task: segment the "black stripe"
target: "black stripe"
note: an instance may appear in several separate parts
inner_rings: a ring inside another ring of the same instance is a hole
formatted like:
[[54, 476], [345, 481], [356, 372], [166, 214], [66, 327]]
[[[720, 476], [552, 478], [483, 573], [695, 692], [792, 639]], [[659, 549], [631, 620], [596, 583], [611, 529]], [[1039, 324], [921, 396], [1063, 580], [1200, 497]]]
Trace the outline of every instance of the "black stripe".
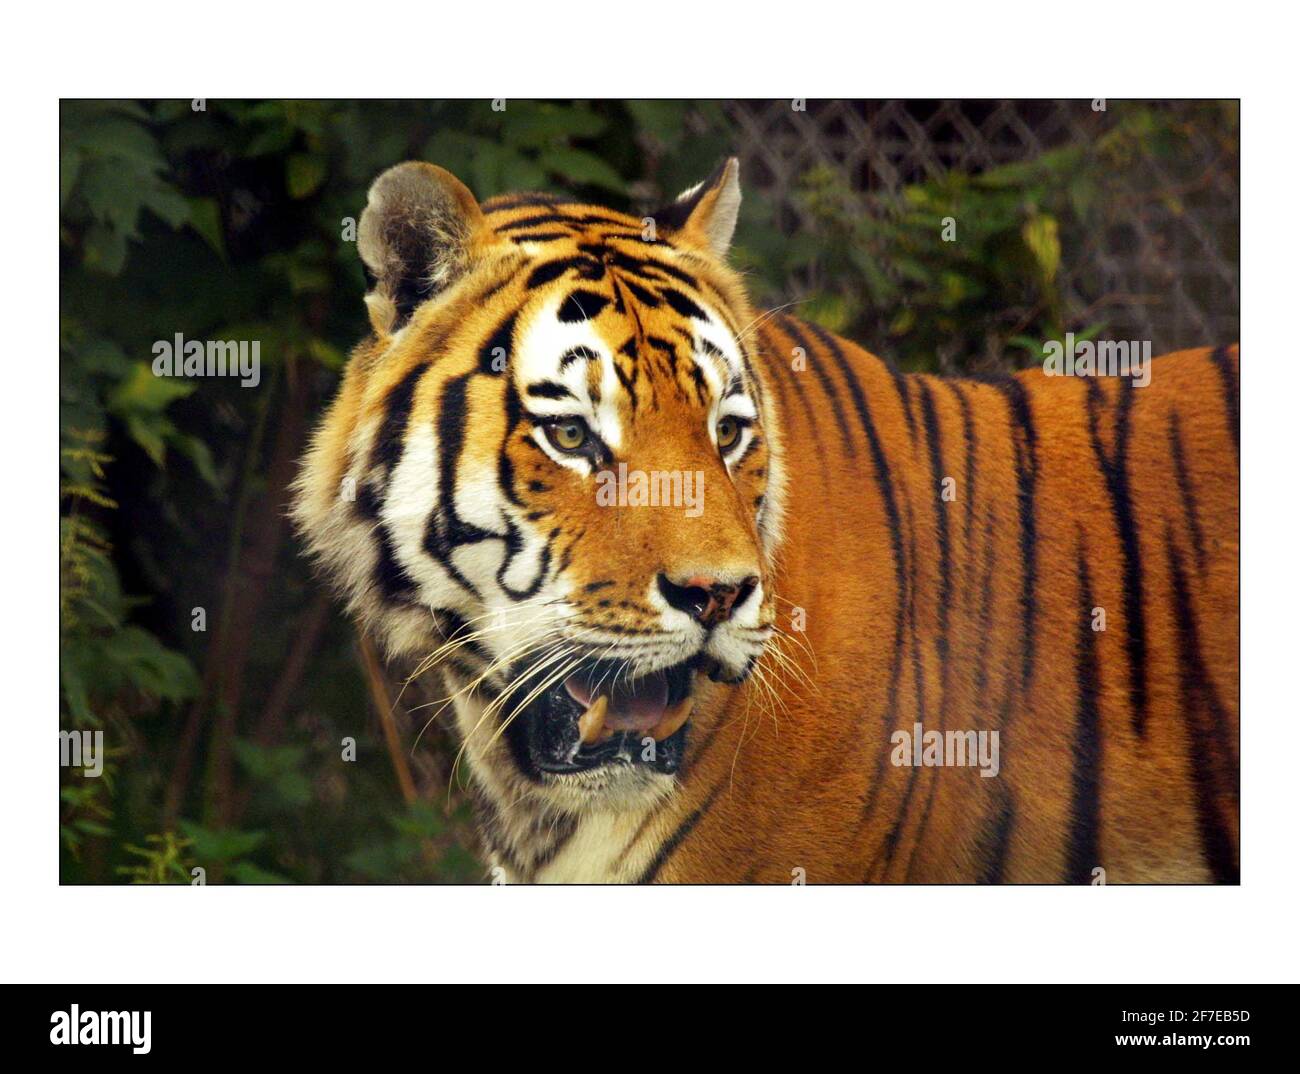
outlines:
[[612, 366], [618, 380], [629, 396], [631, 408], [634, 412], [638, 409], [639, 401], [635, 385], [638, 370], [634, 362], [631, 377], [627, 375], [618, 361], [614, 359]]
[[524, 409], [513, 381], [507, 381], [504, 402], [504, 411], [506, 423], [501, 450], [498, 456], [498, 480], [499, 486], [510, 503], [521, 509], [527, 506], [521, 499], [515, 489], [514, 472], [514, 464], [507, 449], [510, 439], [523, 417]]
[[505, 554], [494, 577], [498, 585], [511, 599], [518, 601], [530, 598], [538, 593], [549, 572], [551, 560], [551, 539], [545, 543], [538, 558], [537, 571], [532, 581], [521, 589], [515, 589], [504, 580], [514, 561], [524, 548], [523, 532], [508, 518], [506, 522]]
[[666, 356], [670, 372], [674, 377], [677, 371], [678, 359], [676, 346], [670, 341], [655, 335], [648, 335], [645, 340], [653, 347]]
[[373, 572], [373, 584], [378, 587], [384, 600], [393, 603], [405, 603], [411, 601], [416, 589], [416, 583], [398, 560], [391, 534], [387, 526], [379, 521], [380, 504], [376, 490], [367, 482], [358, 489], [357, 508], [362, 515], [375, 523], [373, 531], [377, 542], [377, 556]]
[[1021, 688], [1027, 690], [1032, 678], [1036, 653], [1037, 581], [1037, 533], [1035, 509], [1036, 483], [1038, 470], [1037, 437], [1026, 390], [1021, 382], [1013, 377], [994, 378], [992, 383], [1006, 397], [1012, 418], [1011, 432], [1016, 455], [1017, 495], [1019, 518], [1019, 543], [1022, 561], [1022, 581], [1020, 601], [1023, 620], [1024, 648], [1022, 652]]
[[511, 241], [517, 244], [530, 243], [543, 243], [572, 238], [572, 233], [560, 231], [543, 231], [515, 235], [511, 236]]
[[966, 487], [964, 493], [966, 507], [965, 540], [969, 550], [976, 503], [976, 465], [978, 440], [973, 418], [971, 403], [961, 382], [949, 381], [949, 385], [958, 399], [962, 412], [964, 436], [966, 449], [965, 472]]
[[539, 206], [556, 207], [575, 204], [557, 195], [542, 193], [525, 193], [523, 194], [506, 194], [495, 196], [482, 204], [482, 209], [485, 215], [527, 207]]
[[638, 237], [643, 230], [643, 226], [640, 221], [623, 218], [604, 212], [587, 211], [573, 218], [577, 222], [584, 225], [602, 224], [628, 230], [634, 233], [630, 238]]
[[765, 407], [765, 384], [757, 374], [751, 358], [750, 352], [743, 339], [733, 332], [733, 337], [737, 342], [743, 367], [747, 378], [751, 385], [753, 394], [760, 411]]
[[384, 417], [372, 447], [369, 462], [370, 473], [357, 491], [357, 510], [366, 518], [374, 523], [374, 531], [377, 541], [377, 557], [374, 569], [374, 580], [385, 600], [401, 603], [410, 599], [416, 588], [414, 580], [398, 561], [392, 536], [387, 526], [380, 521], [381, 499], [393, 470], [399, 462], [405, 449], [406, 433], [415, 392], [420, 380], [430, 368], [429, 363], [421, 363], [410, 370], [389, 392], [384, 401]]
[[942, 436], [932, 391], [925, 379], [921, 378], [916, 381], [921, 394], [922, 410], [930, 464], [938, 533], [940, 582], [938, 615], [939, 621], [938, 653], [941, 661], [947, 661], [951, 590], [951, 571], [948, 514], [949, 504], [942, 499], [941, 482], [946, 473], [944, 468]]
[[421, 363], [410, 370], [389, 392], [384, 401], [385, 416], [373, 446], [370, 458], [370, 467], [381, 466], [386, 479], [404, 453], [407, 426], [416, 388], [420, 379], [430, 368], [430, 363]]
[[[616, 249], [600, 247], [600, 254], [612, 268], [637, 275], [654, 283], [660, 282], [660, 277], [666, 277], [676, 280], [694, 290], [699, 290], [699, 281], [692, 275], [667, 263], [651, 258], [634, 257]], [[578, 249], [588, 249], [584, 245]]]
[[703, 310], [692, 300], [674, 288], [664, 288], [661, 292], [663, 298], [674, 311], [682, 316], [708, 321], [707, 317]]
[[[802, 351], [809, 366], [814, 371], [826, 394], [840, 431], [845, 451], [849, 457], [854, 457], [856, 453], [851, 434], [844, 415], [844, 408], [834, 382], [817, 361], [814, 350], [800, 329], [799, 323], [788, 317], [781, 316], [780, 321], [785, 332]], [[807, 325], [815, 331], [817, 327], [809, 321]]]
[[[639, 406], [639, 401], [635, 387], [636, 380], [641, 376], [640, 355], [636, 335], [628, 337], [619, 349], [619, 354], [627, 358], [632, 370], [630, 379], [623, 371], [617, 358], [612, 363], [616, 376], [630, 396], [632, 410], [635, 412]], [[654, 409], [658, 409], [657, 387], [653, 378], [647, 375], [651, 392], [651, 403]]]
[[620, 278], [620, 283], [629, 290], [640, 303], [648, 308], [658, 308], [661, 304], [660, 299], [653, 292], [630, 279]]
[[563, 323], [576, 323], [596, 318], [610, 302], [609, 298], [594, 291], [579, 288], [573, 291], [561, 304], [557, 312], [558, 320]]
[[765, 323], [761, 330], [764, 336], [760, 354], [763, 359], [764, 368], [770, 370], [775, 363], [782, 369], [784, 377], [773, 374], [772, 378], [775, 392], [780, 396], [783, 410], [789, 410], [785, 394], [782, 390], [783, 378], [788, 377], [798, 397], [807, 421], [807, 430], [818, 447], [817, 456], [821, 469], [824, 475], [827, 461], [821, 447], [821, 432], [806, 393], [801, 374], [792, 368], [790, 361], [792, 356], [782, 356], [769, 360], [766, 352], [779, 352], [785, 348], [777, 344], [771, 327]]
[[476, 828], [487, 849], [518, 875], [527, 877], [528, 873], [522, 862], [518, 859], [506, 837], [498, 809], [492, 801], [484, 794], [472, 794], [472, 806]]
[[1239, 884], [1238, 849], [1222, 814], [1222, 804], [1239, 808], [1239, 772], [1232, 748], [1228, 717], [1219, 701], [1203, 659], [1191, 595], [1179, 551], [1170, 531], [1166, 536], [1179, 645], [1181, 708], [1189, 723], [1187, 743], [1199, 832], [1206, 865], [1216, 883]]
[[[496, 376], [503, 372], [511, 354], [516, 316], [512, 312], [491, 334], [480, 349], [478, 365], [475, 370], [450, 379], [442, 387], [437, 418], [438, 503], [428, 519], [423, 545], [426, 552], [441, 563], [455, 581], [472, 593], [478, 594], [477, 588], [458, 570], [453, 561], [454, 549], [459, 545], [491, 539], [510, 539], [508, 534], [493, 533], [463, 521], [458, 514], [456, 506], [457, 469], [463, 451], [468, 421], [467, 395], [469, 382], [477, 375]], [[498, 370], [496, 359], [504, 355], [504, 360]]]
[[997, 789], [997, 800], [991, 821], [981, 833], [975, 856], [975, 861], [983, 863], [983, 868], [977, 880], [981, 884], [1000, 884], [1004, 882], [1006, 861], [1009, 849], [1011, 832], [1014, 828], [1015, 818], [1014, 800], [1004, 784]]
[[462, 544], [472, 543], [500, 536], [465, 522], [459, 517], [455, 503], [456, 477], [459, 460], [463, 450], [466, 425], [468, 417], [466, 404], [467, 386], [474, 373], [468, 373], [449, 380], [442, 389], [437, 424], [437, 445], [439, 476], [438, 503], [427, 522], [424, 543], [425, 551], [440, 562], [452, 577], [469, 592], [477, 594], [479, 590], [458, 570], [453, 561], [454, 548]]
[[916, 432], [915, 420], [912, 410], [910, 389], [910, 377], [900, 372], [890, 360], [880, 359], [888, 371], [898, 393], [910, 437], [915, 438]]
[[1148, 696], [1146, 679], [1147, 663], [1147, 640], [1140, 541], [1137, 522], [1129, 484], [1128, 457], [1131, 429], [1131, 413], [1138, 389], [1133, 387], [1130, 379], [1124, 379], [1116, 388], [1119, 396], [1115, 420], [1115, 443], [1113, 455], [1107, 451], [1100, 435], [1098, 406], [1105, 398], [1096, 380], [1089, 380], [1087, 406], [1089, 428], [1093, 449], [1099, 459], [1110, 501], [1123, 556], [1124, 614], [1128, 645], [1131, 718], [1135, 733], [1144, 736], [1147, 716]]
[[1087, 565], [1087, 551], [1081, 536], [1078, 551], [1077, 573], [1079, 597], [1075, 612], [1077, 619], [1075, 653], [1077, 696], [1072, 758], [1071, 799], [1064, 882], [1082, 884], [1091, 883], [1092, 869], [1103, 864], [1100, 859], [1100, 795], [1102, 760], [1102, 732], [1099, 701], [1100, 689], [1096, 634], [1092, 626], [1093, 595]]
[[585, 279], [600, 279], [603, 275], [603, 268], [600, 263], [586, 257], [560, 258], [546, 262], [533, 269], [526, 282], [526, 289], [530, 290], [549, 284], [562, 276], [569, 270], [576, 270]]
[[479, 353], [478, 372], [485, 375], [496, 376], [503, 374], [508, 366], [513, 347], [513, 339], [516, 317], [513, 312], [502, 321], [480, 349]]
[[[551, 539], [547, 541], [539, 556], [537, 572], [532, 582], [522, 589], [514, 589], [506, 583], [505, 578], [524, 546], [523, 533], [510, 519], [506, 518], [506, 551], [496, 575], [497, 584], [512, 598], [518, 600], [533, 596], [538, 592], [548, 572], [551, 559]], [[523, 409], [513, 382], [507, 381], [505, 397], [506, 427], [498, 460], [498, 484], [507, 499], [515, 506], [521, 508], [525, 506], [514, 490], [514, 467], [506, 446], [522, 420]], [[541, 517], [535, 513], [529, 518]]]
[[498, 233], [527, 229], [540, 224], [547, 224], [558, 223], [576, 226], [577, 222], [573, 217], [564, 214], [551, 212], [538, 214], [521, 219], [494, 226], [494, 230]]
[[[917, 581], [915, 576], [917, 559], [915, 540], [915, 528], [910, 503], [907, 512], [908, 546], [908, 561], [911, 565], [907, 604], [907, 618], [911, 644], [911, 658], [915, 700], [914, 720], [924, 727], [926, 715], [924, 667], [916, 620], [916, 601]], [[892, 861], [906, 821], [911, 799], [920, 775], [918, 766], [911, 765], [908, 771], [908, 783], [896, 815], [884, 843], [884, 863], [882, 867], [887, 867]], [[937, 782], [937, 774], [930, 784]], [[918, 840], [921, 833], [918, 827]]]
[[639, 885], [653, 882], [670, 856], [674, 853], [708, 811], [722, 789], [723, 782], [715, 786], [701, 805], [689, 814], [673, 833], [661, 846], [653, 859], [637, 881]]
[[1203, 532], [1200, 523], [1197, 502], [1187, 466], [1182, 439], [1179, 415], [1175, 410], [1171, 415], [1168, 436], [1171, 452], [1175, 466], [1175, 471], [1197, 567], [1199, 571], [1204, 571], [1206, 564], [1206, 555]]
[[584, 345], [580, 345], [566, 351], [560, 361], [561, 372], [575, 361], [584, 360], [590, 362], [600, 359], [597, 353]]
[[994, 567], [996, 560], [994, 553], [996, 544], [995, 508], [990, 504], [986, 510], [984, 526], [984, 562], [981, 581], [981, 610], [978, 623], [985, 625], [985, 629], [980, 629], [976, 663], [975, 685], [978, 710], [983, 711], [985, 707], [984, 700], [988, 684], [988, 672], [987, 659], [992, 631], [986, 627], [994, 622], [992, 610]]
[[477, 639], [470, 640], [474, 632], [471, 628], [470, 623], [453, 610], [437, 609], [431, 613], [443, 642], [459, 644], [461, 651], [469, 651], [484, 664], [490, 664], [494, 658], [492, 653]]
[[1229, 353], [1230, 347], [1223, 346], [1214, 350], [1210, 359], [1218, 371], [1220, 378], [1228, 424], [1232, 435], [1235, 454], [1239, 456], [1239, 392], [1236, 373]]
[[[553, 839], [548, 846], [533, 859], [533, 874], [550, 864], [576, 833], [579, 822], [575, 816], [563, 814], [557, 819], [549, 819], [545, 821], [547, 834]], [[539, 829], [534, 832], [539, 835], [543, 832]]]
[[[873, 460], [873, 477], [884, 504], [889, 532], [898, 602], [895, 616], [892, 663], [883, 718], [887, 732], [896, 712], [898, 687], [902, 667], [905, 615], [910, 599], [908, 564], [904, 556], [901, 515], [895, 495], [889, 466], [862, 387], [853, 375], [845, 356], [834, 336], [811, 321], [809, 327], [840, 369], [850, 393]], [[878, 754], [875, 777], [864, 812], [870, 812], [881, 784], [881, 774], [888, 752], [882, 749]], [[794, 324], [783, 318], [789, 328]]]
[[[486, 301], [498, 293], [514, 280], [515, 276], [512, 270], [509, 274], [494, 282], [487, 287], [484, 291], [480, 293], [474, 301], [474, 305], [482, 308]], [[514, 263], [510, 264], [513, 269]]]
[[548, 284], [559, 278], [573, 266], [573, 259], [561, 259], [545, 263], [532, 270], [526, 282], [526, 289], [531, 289]]
[[571, 399], [578, 398], [564, 385], [554, 381], [542, 381], [526, 386], [526, 394], [536, 397], [554, 400]]
[[[946, 732], [950, 666], [948, 659], [951, 592], [951, 570], [948, 519], [949, 503], [943, 500], [941, 482], [944, 473], [942, 435], [931, 387], [925, 378], [918, 378], [916, 382], [921, 393], [923, 419], [929, 457], [940, 554], [940, 582], [938, 615], [939, 629], [935, 644], [940, 663], [939, 731]], [[932, 812], [938, 784], [938, 775], [931, 782], [907, 869], [908, 877]], [[916, 647], [915, 619], [913, 614], [913, 643]], [[913, 570], [916, 561], [913, 555]]]

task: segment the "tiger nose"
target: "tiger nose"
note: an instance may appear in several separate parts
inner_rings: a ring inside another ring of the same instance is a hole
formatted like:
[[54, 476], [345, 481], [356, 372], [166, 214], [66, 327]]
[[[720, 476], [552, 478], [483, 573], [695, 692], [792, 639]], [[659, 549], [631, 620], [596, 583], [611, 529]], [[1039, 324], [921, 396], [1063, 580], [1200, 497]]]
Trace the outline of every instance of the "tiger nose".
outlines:
[[708, 628], [727, 621], [736, 607], [743, 605], [757, 586], [758, 578], [752, 575], [737, 583], [730, 583], [708, 575], [695, 575], [676, 581], [661, 573], [658, 577], [658, 586], [663, 597], [670, 606], [688, 614]]

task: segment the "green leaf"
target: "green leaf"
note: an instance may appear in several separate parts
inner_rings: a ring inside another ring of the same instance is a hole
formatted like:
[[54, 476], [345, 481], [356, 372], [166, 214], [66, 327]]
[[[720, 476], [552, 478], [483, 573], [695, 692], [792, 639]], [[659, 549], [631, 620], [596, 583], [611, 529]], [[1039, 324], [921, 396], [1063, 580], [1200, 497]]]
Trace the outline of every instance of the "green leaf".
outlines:
[[322, 266], [293, 261], [287, 266], [287, 275], [292, 293], [296, 295], [328, 292], [333, 282], [331, 274]]
[[73, 148], [60, 153], [60, 194], [59, 205], [61, 212], [75, 187], [81, 168], [83, 157], [77, 149]]
[[1055, 277], [1061, 260], [1061, 248], [1057, 221], [1054, 217], [1044, 214], [1037, 214], [1026, 221], [1021, 230], [1021, 237], [1038, 266], [1041, 278], [1044, 284], [1051, 284]]
[[193, 855], [200, 864], [228, 862], [245, 856], [258, 848], [266, 841], [267, 833], [259, 831], [246, 832], [233, 829], [211, 830], [195, 822], [182, 819], [179, 823], [180, 828], [193, 843]]
[[555, 147], [542, 152], [538, 162], [545, 168], [570, 183], [595, 186], [622, 194], [626, 189], [626, 184], [620, 175], [600, 157], [584, 150], [567, 147]]
[[207, 444], [196, 436], [177, 433], [169, 438], [169, 442], [183, 455], [190, 460], [201, 477], [210, 486], [216, 488], [220, 487], [220, 480], [215, 468], [211, 452]]
[[498, 185], [502, 191], [534, 191], [544, 188], [547, 184], [547, 172], [534, 162], [520, 155], [511, 154], [500, 161]]
[[174, 228], [180, 227], [189, 221], [190, 211], [190, 201], [170, 186], [157, 184], [147, 193], [144, 203], [152, 212]]
[[188, 396], [198, 388], [195, 382], [172, 376], [156, 376], [150, 363], [139, 362], [135, 364], [128, 378], [109, 395], [107, 402], [109, 411], [123, 415], [133, 411], [148, 413], [160, 413], [174, 400]]
[[685, 120], [689, 107], [686, 102], [674, 100], [631, 100], [624, 103], [637, 125], [668, 147], [676, 145], [685, 133]]
[[244, 150], [244, 156], [252, 158], [283, 152], [292, 144], [296, 133], [293, 127], [279, 123], [274, 123], [253, 134]]
[[96, 339], [88, 342], [77, 350], [78, 363], [84, 371], [120, 378], [130, 373], [130, 362], [118, 344], [110, 340]]
[[166, 454], [166, 431], [168, 427], [174, 428], [169, 422], [151, 414], [128, 413], [124, 418], [130, 437], [151, 459], [160, 468], [164, 467]]
[[493, 114], [500, 118], [502, 140], [510, 145], [528, 148], [541, 148], [560, 141], [594, 138], [607, 128], [607, 121], [584, 105], [561, 106], [551, 102], [507, 101], [505, 112]]
[[75, 722], [80, 723], [92, 724], [96, 721], [90, 707], [88, 692], [80, 671], [73, 660], [60, 660], [60, 674], [64, 698]]
[[83, 262], [86, 268], [112, 276], [117, 276], [125, 265], [127, 252], [127, 237], [122, 233], [100, 225], [94, 225], [87, 231], [83, 246]]
[[346, 361], [346, 356], [343, 351], [323, 339], [313, 338], [308, 341], [308, 352], [316, 361], [326, 368], [337, 371], [341, 371]]
[[251, 862], [241, 861], [230, 866], [228, 870], [229, 877], [241, 884], [257, 885], [262, 884], [287, 884], [291, 882], [288, 878], [260, 867]]
[[224, 239], [224, 231], [219, 204], [212, 198], [190, 198], [188, 223], [224, 261], [226, 255]]
[[233, 751], [240, 765], [253, 779], [269, 788], [281, 806], [300, 807], [309, 804], [312, 798], [311, 782], [300, 770], [307, 752], [300, 746], [263, 746], [246, 740], [236, 739], [233, 744]]
[[307, 198], [317, 190], [325, 180], [327, 168], [325, 159], [320, 155], [299, 153], [289, 156], [286, 162], [286, 185], [290, 197], [296, 200]]
[[135, 164], [150, 172], [161, 172], [167, 167], [158, 144], [147, 128], [127, 117], [110, 115], [97, 118], [75, 132], [75, 145], [87, 155], [95, 155]]
[[152, 634], [138, 627], [129, 626], [102, 640], [102, 651], [104, 658], [124, 673], [137, 688], [148, 695], [174, 701], [186, 700], [197, 695], [201, 685], [198, 675], [187, 657], [166, 647]]
[[78, 189], [80, 196], [95, 219], [128, 237], [135, 235], [138, 218], [148, 186], [152, 184], [152, 179], [129, 167], [125, 167], [119, 162], [100, 159], [87, 160], [83, 167]]

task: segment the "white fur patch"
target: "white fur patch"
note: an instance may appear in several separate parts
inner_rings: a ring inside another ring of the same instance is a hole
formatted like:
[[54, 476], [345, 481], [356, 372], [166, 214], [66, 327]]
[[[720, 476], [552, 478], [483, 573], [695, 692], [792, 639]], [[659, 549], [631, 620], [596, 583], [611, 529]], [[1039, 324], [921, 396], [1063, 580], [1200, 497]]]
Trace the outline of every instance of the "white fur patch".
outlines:
[[[618, 410], [619, 384], [612, 355], [603, 339], [590, 321], [561, 322], [557, 316], [562, 297], [543, 305], [521, 334], [516, 348], [515, 383], [526, 408], [536, 413], [568, 416], [576, 413], [573, 401], [540, 399], [526, 395], [527, 384], [550, 380], [563, 384], [578, 400], [577, 411], [612, 450], [619, 451], [625, 442]], [[570, 363], [567, 369], [560, 369], [564, 355], [579, 346], [599, 355], [601, 370], [599, 405], [593, 405], [588, 388], [588, 361], [581, 359]]]

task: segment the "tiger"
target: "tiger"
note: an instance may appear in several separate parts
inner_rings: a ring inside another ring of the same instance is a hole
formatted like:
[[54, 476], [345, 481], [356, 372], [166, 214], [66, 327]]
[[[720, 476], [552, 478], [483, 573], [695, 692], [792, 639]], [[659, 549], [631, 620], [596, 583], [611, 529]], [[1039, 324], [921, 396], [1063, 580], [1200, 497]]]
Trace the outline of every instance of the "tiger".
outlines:
[[430, 718], [450, 723], [488, 874], [505, 883], [1237, 883], [1239, 879], [1238, 569], [1239, 394], [1236, 344], [1153, 358], [1147, 384], [1132, 376], [1050, 376], [1045, 369], [955, 377], [906, 372], [790, 309], [756, 311], [728, 258], [742, 199], [734, 158], [664, 207], [643, 217], [550, 194], [502, 195], [480, 202], [453, 174], [429, 162], [399, 163], [375, 179], [357, 228], [370, 331], [356, 349], [302, 459], [291, 511], [310, 555], [403, 682], [436, 682]]

